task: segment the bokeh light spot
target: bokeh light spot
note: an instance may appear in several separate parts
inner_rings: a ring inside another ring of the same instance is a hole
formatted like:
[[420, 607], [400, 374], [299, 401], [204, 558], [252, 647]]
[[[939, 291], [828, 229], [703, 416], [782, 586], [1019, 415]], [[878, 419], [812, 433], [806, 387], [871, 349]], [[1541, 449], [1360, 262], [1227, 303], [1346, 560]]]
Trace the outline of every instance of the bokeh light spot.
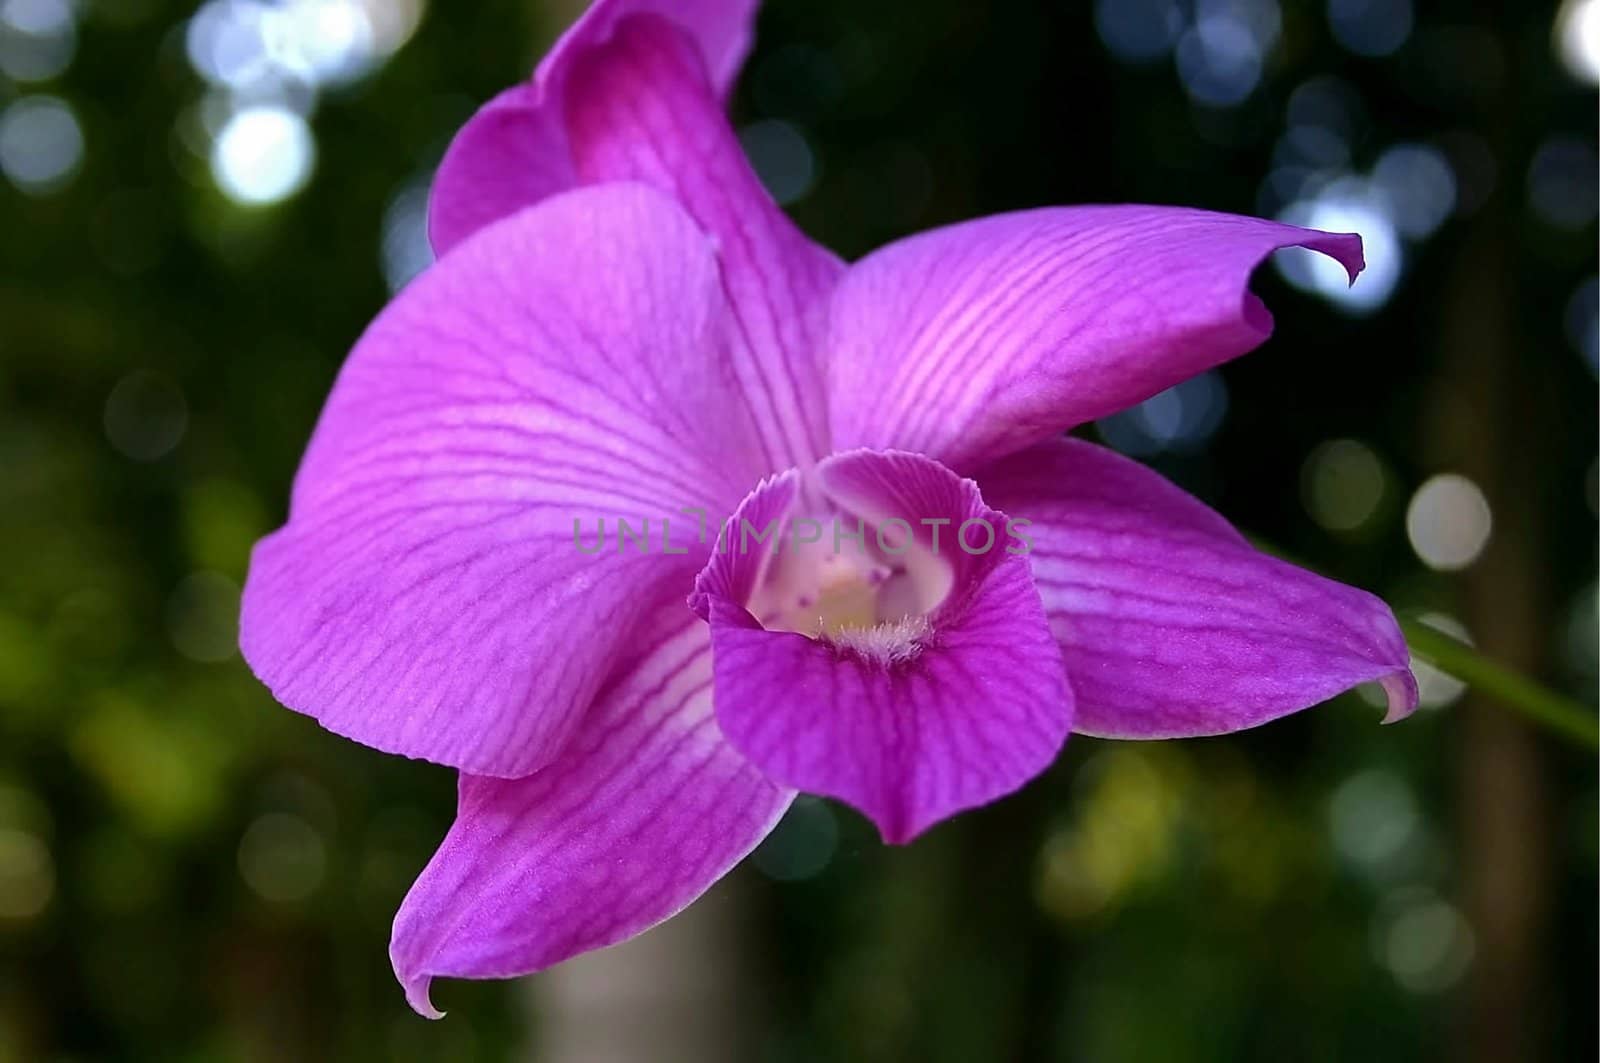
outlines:
[[22, 920], [32, 918], [44, 910], [53, 895], [55, 883], [54, 865], [49, 851], [42, 840], [27, 831], [8, 827], [0, 827], [0, 920]]
[[282, 95], [294, 84], [313, 94], [321, 87], [347, 84], [369, 73], [409, 39], [423, 15], [422, 0], [281, 0], [272, 4], [259, 0], [210, 0], [188, 22], [185, 43], [191, 66], [214, 86], [257, 99]]
[[1176, 0], [1097, 0], [1094, 15], [1097, 32], [1108, 50], [1119, 59], [1131, 63], [1147, 63], [1161, 59], [1170, 54], [1184, 26], [1184, 18]]
[[803, 796], [797, 799], [772, 833], [756, 850], [752, 858], [755, 866], [770, 878], [780, 881], [800, 881], [813, 878], [824, 870], [833, 856], [838, 841], [838, 827], [835, 815], [825, 802], [813, 797]]
[[1214, 107], [1231, 107], [1244, 101], [1254, 90], [1260, 81], [1264, 58], [1262, 44], [1244, 21], [1229, 14], [1220, 13], [1202, 18], [1182, 35], [1177, 44], [1176, 63], [1185, 90], [1195, 102]]
[[48, 80], [62, 73], [71, 63], [76, 47], [76, 28], [73, 9], [67, 0], [0, 0], [0, 72], [19, 82]]
[[429, 266], [435, 260], [427, 229], [427, 206], [430, 177], [425, 176], [404, 186], [388, 204], [384, 214], [380, 247], [380, 261], [383, 274], [391, 292], [397, 292]]
[[1340, 784], [1329, 803], [1329, 829], [1335, 848], [1343, 858], [1367, 871], [1381, 873], [1390, 869], [1416, 837], [1420, 827], [1420, 815], [1416, 800], [1405, 780], [1394, 772], [1376, 768], [1362, 771]]
[[1456, 571], [1470, 566], [1481, 554], [1488, 542], [1492, 528], [1492, 513], [1487, 500], [1478, 486], [1468, 478], [1457, 474], [1440, 474], [1426, 481], [1413, 496], [1407, 509], [1406, 526], [1409, 539], [1416, 553], [1429, 567], [1443, 571]]
[[188, 411], [184, 396], [175, 383], [162, 374], [147, 370], [137, 370], [123, 377], [111, 390], [104, 409], [104, 427], [109, 441], [123, 455], [138, 461], [153, 461], [166, 455], [178, 445], [187, 427]]
[[231, 579], [214, 572], [197, 572], [185, 578], [172, 593], [167, 604], [168, 632], [176, 649], [187, 658], [200, 662], [216, 662], [230, 659], [236, 653], [240, 589]]
[[235, 89], [246, 89], [269, 69], [264, 26], [269, 12], [265, 4], [230, 0], [213, 0], [201, 7], [187, 23], [185, 43], [190, 63], [201, 76], [215, 84]]
[[1042, 848], [1037, 888], [1040, 905], [1057, 917], [1069, 921], [1099, 917], [1115, 910], [1138, 885], [1159, 879], [1174, 857], [1174, 844], [1185, 810], [1185, 762], [1133, 749], [1121, 748], [1097, 754], [1085, 764], [1078, 778], [1077, 821], [1054, 834]]
[[1590, 84], [1600, 84], [1600, 0], [1564, 0], [1556, 18], [1554, 32], [1556, 49], [1564, 64], [1573, 76]]
[[1367, 528], [1377, 515], [1386, 492], [1388, 476], [1383, 462], [1376, 452], [1361, 442], [1348, 439], [1337, 439], [1320, 444], [1307, 458], [1301, 476], [1302, 498], [1308, 512], [1320, 526], [1335, 533], [1355, 533]]
[[354, 80], [367, 71], [376, 59], [372, 29], [364, 5], [350, 0], [290, 0], [280, 8], [267, 39], [267, 52], [279, 65], [311, 84], [340, 84]]
[[770, 195], [781, 205], [789, 205], [805, 197], [813, 187], [817, 176], [817, 164], [814, 153], [803, 133], [792, 124], [779, 120], [762, 120], [740, 130], [739, 137], [746, 154]]
[[1411, 34], [1414, 20], [1411, 0], [1328, 0], [1327, 11], [1329, 26], [1338, 42], [1348, 50], [1360, 56], [1380, 57], [1392, 54], [1402, 46]]
[[255, 820], [241, 838], [237, 856], [239, 871], [246, 884], [263, 899], [276, 903], [292, 903], [309, 897], [323, 881], [326, 864], [326, 847], [321, 836], [303, 818], [283, 813], [268, 813]]
[[425, 12], [425, 0], [358, 0], [358, 6], [363, 9], [371, 29], [373, 46], [381, 56], [386, 57], [398, 51], [415, 33]]
[[309, 178], [315, 162], [315, 142], [304, 117], [285, 107], [269, 105], [247, 108], [231, 116], [222, 127], [213, 146], [211, 162], [214, 176], [220, 188], [231, 200], [244, 205], [269, 205], [289, 198], [301, 189]]
[[1529, 168], [1527, 189], [1529, 204], [1540, 218], [1558, 228], [1573, 230], [1582, 228], [1595, 220], [1597, 207], [1597, 169], [1600, 165], [1594, 144], [1576, 137], [1551, 137], [1539, 147]]
[[1389, 148], [1379, 158], [1372, 172], [1372, 184], [1389, 204], [1394, 225], [1406, 238], [1421, 239], [1431, 235], [1454, 211], [1456, 203], [1456, 178], [1448, 158], [1439, 150], [1428, 145], [1403, 143]]
[[1470, 964], [1474, 951], [1473, 936], [1465, 919], [1455, 907], [1425, 888], [1398, 889], [1386, 899], [1379, 917], [1375, 946], [1379, 957], [1401, 987], [1420, 994], [1441, 992], [1456, 983]]
[[1161, 452], [1196, 453], [1208, 443], [1224, 420], [1228, 405], [1227, 387], [1216, 372], [1206, 372], [1182, 382], [1131, 408], [1097, 422], [1097, 429], [1108, 444], [1127, 455], [1143, 457]]
[[0, 169], [23, 192], [36, 195], [48, 194], [64, 186], [76, 172], [84, 156], [84, 138], [75, 114], [65, 101], [49, 96], [29, 96], [16, 100], [0, 114]]

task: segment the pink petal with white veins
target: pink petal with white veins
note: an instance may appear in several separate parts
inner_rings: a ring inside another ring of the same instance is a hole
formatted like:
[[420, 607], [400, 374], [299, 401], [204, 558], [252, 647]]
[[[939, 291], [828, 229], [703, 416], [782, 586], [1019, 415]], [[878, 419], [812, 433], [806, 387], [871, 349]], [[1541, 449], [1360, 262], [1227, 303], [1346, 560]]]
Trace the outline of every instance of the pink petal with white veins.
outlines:
[[624, 940], [675, 914], [710, 887], [763, 839], [790, 804], [792, 792], [770, 782], [722, 739], [711, 709], [711, 654], [707, 627], [678, 603], [658, 614], [641, 634], [639, 656], [601, 696], [569, 745], [557, 759], [526, 779], [506, 780], [462, 776], [457, 821], [405, 899], [395, 920], [391, 949], [394, 969], [416, 1011], [438, 1017], [428, 995], [433, 977], [502, 978], [535, 972], [578, 953]]
[[[362, 743], [483, 774], [512, 777], [530, 773], [556, 755], [629, 639], [633, 625], [654, 603], [683, 595], [709, 548], [694, 541], [693, 506], [720, 520], [761, 471], [750, 426], [739, 418], [730, 368], [718, 352], [725, 305], [712, 252], [701, 230], [671, 200], [641, 185], [614, 185], [568, 193], [486, 228], [404, 290], [360, 340], [339, 376], [296, 480], [289, 523], [256, 546], [244, 594], [240, 639], [246, 660], [281, 702]], [[650, 525], [650, 553], [622, 552], [610, 538], [618, 517]], [[591, 546], [601, 519], [609, 541], [598, 553], [581, 552], [575, 539]], [[680, 555], [661, 552], [668, 520]]]
[[1271, 334], [1271, 317], [1247, 286], [1252, 271], [1275, 249], [1301, 245], [1335, 257], [1355, 276], [1362, 264], [1360, 237], [1323, 233], [1256, 219], [1181, 208], [1141, 206], [1091, 206], [1044, 209], [984, 218], [920, 234], [879, 250], [851, 267], [834, 296], [829, 335], [830, 419], [835, 447], [892, 447], [926, 454], [962, 472], [1147, 398], [1182, 380], [1250, 350]]
[[1253, 549], [1223, 518], [1149, 469], [1098, 446], [1075, 440], [1057, 440], [1005, 459], [977, 474], [986, 496], [1015, 516], [1031, 519], [1033, 570], [1077, 697], [1076, 731], [1112, 738], [1173, 738], [1233, 732], [1311, 706], [1367, 681], [1381, 682], [1389, 694], [1389, 721], [1407, 716], [1418, 703], [1405, 642], [1389, 608], [1373, 595], [1311, 573]]
[[828, 452], [823, 360], [828, 296], [843, 268], [832, 254], [812, 243], [770, 199], [749, 164], [685, 35], [662, 19], [639, 15], [620, 24], [610, 41], [591, 50], [572, 69], [565, 109], [576, 171], [582, 181], [640, 180], [673, 195], [716, 241], [731, 313], [729, 343], [745, 404], [762, 433], [770, 471], [810, 463]]
[[429, 204], [429, 232], [436, 253], [441, 255], [483, 226], [578, 184], [571, 160], [563, 114], [566, 79], [571, 68], [587, 50], [609, 38], [621, 21], [642, 13], [666, 18], [687, 34], [719, 95], [726, 96], [749, 50], [758, 0], [598, 0], [578, 19], [543, 60], [531, 81], [503, 92], [469, 120], [455, 136], [435, 177]]

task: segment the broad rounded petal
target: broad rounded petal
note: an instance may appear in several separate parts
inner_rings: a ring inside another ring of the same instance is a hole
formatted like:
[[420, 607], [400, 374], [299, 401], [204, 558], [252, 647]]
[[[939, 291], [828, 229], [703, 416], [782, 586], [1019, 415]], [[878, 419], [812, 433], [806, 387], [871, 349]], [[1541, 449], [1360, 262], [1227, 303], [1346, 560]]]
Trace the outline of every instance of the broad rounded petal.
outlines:
[[581, 181], [640, 180], [673, 195], [717, 242], [731, 311], [731, 348], [746, 402], [763, 434], [771, 470], [809, 463], [828, 453], [823, 358], [828, 296], [843, 268], [834, 256], [809, 241], [770, 199], [749, 165], [684, 34], [659, 18], [638, 15], [619, 24], [609, 42], [590, 50], [573, 65], [566, 98], [568, 129], [576, 168]]
[[851, 268], [835, 292], [829, 335], [830, 418], [836, 447], [893, 447], [927, 454], [962, 472], [1145, 399], [1175, 383], [1253, 348], [1271, 333], [1271, 316], [1247, 288], [1251, 273], [1272, 250], [1299, 245], [1334, 256], [1355, 276], [1362, 264], [1360, 240], [1254, 219], [1189, 209], [1137, 206], [1095, 206], [1038, 210], [986, 218], [915, 236], [874, 253]]
[[1061, 439], [1014, 455], [977, 474], [986, 496], [1013, 516], [1032, 520], [1030, 560], [1077, 697], [1076, 732], [1112, 738], [1167, 738], [1220, 734], [1248, 728], [1323, 701], [1362, 682], [1379, 681], [1389, 694], [1388, 723], [1412, 712], [1417, 696], [1404, 639], [1388, 606], [1371, 594], [1316, 575], [1255, 550], [1219, 515], [1149, 469], [1094, 444]]
[[[594, 694], [644, 606], [686, 592], [708, 548], [695, 541], [694, 506], [717, 521], [758, 473], [749, 431], [729, 409], [730, 375], [716, 353], [723, 303], [713, 255], [703, 234], [672, 201], [643, 186], [617, 185], [571, 192], [487, 228], [404, 290], [357, 343], [328, 401], [296, 481], [288, 524], [256, 546], [244, 595], [240, 642], [250, 666], [283, 703], [362, 743], [487, 775], [519, 776], [554, 756]], [[648, 548], [619, 542], [618, 518], [649, 534]], [[661, 550], [668, 523], [674, 551]]]
[[725, 95], [738, 73], [751, 44], [758, 0], [597, 0], [561, 38], [529, 82], [510, 89], [481, 109], [454, 137], [433, 184], [429, 208], [430, 239], [439, 256], [479, 228], [577, 184], [561, 115], [567, 72], [586, 50], [606, 40], [624, 18], [642, 13], [665, 17], [687, 33], [719, 93]]
[[[1071, 728], [1073, 698], [1024, 555], [1007, 552], [1022, 545], [1008, 534], [1007, 517], [985, 506], [974, 485], [926, 459], [911, 454], [855, 452], [827, 459], [817, 470], [821, 489], [847, 510], [871, 521], [904, 520], [915, 532], [919, 548], [950, 566], [950, 592], [912, 639], [886, 648], [868, 632], [854, 638], [821, 638], [764, 629], [745, 605], [754, 576], [771, 562], [763, 550], [745, 550], [732, 530], [699, 579], [693, 605], [711, 623], [715, 662], [717, 718], [730, 742], [773, 779], [801, 790], [840, 798], [870, 816], [888, 842], [905, 842], [941, 819], [1014, 791], [1050, 765]], [[729, 527], [744, 519], [760, 527], [785, 510], [794, 486], [778, 480], [748, 497]], [[991, 538], [976, 523], [962, 536], [963, 522], [982, 520], [994, 530]]]
[[769, 781], [721, 739], [711, 708], [711, 655], [706, 627], [678, 603], [643, 638], [640, 658], [602, 695], [560, 758], [528, 778], [509, 781], [462, 776], [457, 821], [397, 913], [391, 946], [393, 967], [416, 1011], [437, 1018], [428, 994], [432, 977], [502, 978], [538, 971], [575, 954], [624, 940], [675, 914], [716, 882], [767, 835], [794, 795]]

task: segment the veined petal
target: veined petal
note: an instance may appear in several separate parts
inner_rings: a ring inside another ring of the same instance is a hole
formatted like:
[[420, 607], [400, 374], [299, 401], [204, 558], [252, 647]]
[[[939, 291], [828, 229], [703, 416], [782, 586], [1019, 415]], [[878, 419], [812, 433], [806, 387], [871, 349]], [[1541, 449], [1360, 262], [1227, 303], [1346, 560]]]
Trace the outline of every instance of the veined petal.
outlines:
[[[362, 743], [490, 776], [526, 775], [553, 757], [604, 679], [642, 609], [689, 586], [708, 549], [695, 541], [696, 518], [678, 511], [697, 506], [715, 523], [759, 473], [751, 434], [728, 399], [732, 385], [717, 343], [724, 303], [712, 253], [703, 234], [674, 202], [643, 186], [621, 184], [571, 192], [490, 226], [408, 286], [358, 341], [328, 401], [296, 481], [288, 524], [256, 546], [244, 594], [240, 642], [251, 667], [283, 703]], [[611, 538], [621, 517], [637, 532], [648, 521], [648, 547]], [[668, 521], [675, 552], [662, 552]]]
[[1071, 728], [1073, 698], [1024, 556], [1006, 551], [1020, 543], [1009, 536], [1007, 516], [986, 506], [973, 485], [919, 455], [859, 451], [828, 458], [817, 470], [820, 489], [842, 507], [877, 527], [903, 519], [926, 556], [949, 566], [949, 592], [920, 624], [889, 625], [814, 638], [790, 631], [766, 630], [746, 606], [752, 589], [771, 561], [770, 549], [747, 549], [738, 530], [743, 520], [760, 529], [789, 510], [798, 495], [792, 478], [768, 483], [744, 501], [699, 580], [692, 604], [712, 624], [717, 718], [730, 742], [773, 779], [791, 787], [843, 799], [871, 817], [887, 842], [905, 842], [944, 817], [1012, 792], [1050, 765]]
[[607, 39], [621, 22], [635, 15], [654, 15], [672, 23], [690, 38], [716, 94], [725, 97], [731, 90], [753, 43], [754, 25], [761, 0], [596, 0], [556, 45], [541, 64], [536, 79], [550, 80], [583, 48]]
[[485, 226], [579, 184], [572, 165], [564, 124], [560, 120], [559, 102], [541, 103], [547, 93], [534, 84], [519, 84], [504, 91], [482, 107], [456, 132], [433, 178], [428, 201], [428, 236], [436, 257], [441, 257]]
[[1271, 333], [1271, 317], [1247, 286], [1252, 270], [1274, 249], [1300, 245], [1331, 255], [1355, 275], [1363, 265], [1359, 237], [1322, 233], [1255, 219], [1173, 207], [1092, 206], [1036, 210], [986, 218], [919, 235], [884, 248], [851, 267], [834, 296], [829, 335], [830, 420], [836, 447], [893, 447], [925, 453], [962, 472], [1147, 398], [1173, 384], [1253, 348]]
[[429, 199], [429, 230], [434, 249], [440, 256], [480, 227], [576, 185], [562, 114], [566, 77], [572, 65], [586, 50], [607, 39], [622, 20], [644, 12], [667, 18], [689, 35], [718, 93], [725, 96], [739, 72], [751, 43], [758, 0], [597, 0], [569, 29], [540, 64], [532, 80], [504, 92], [484, 107], [456, 134], [440, 166]]
[[810, 242], [770, 199], [746, 160], [686, 35], [659, 17], [639, 15], [618, 24], [612, 37], [574, 62], [564, 103], [575, 168], [582, 181], [641, 180], [673, 195], [716, 241], [731, 311], [730, 348], [747, 405], [763, 436], [771, 470], [810, 463], [828, 452], [823, 356], [828, 296], [844, 267], [832, 254]]
[[1411, 713], [1418, 697], [1405, 643], [1390, 609], [1371, 594], [1321, 577], [1253, 549], [1223, 518], [1157, 474], [1102, 447], [1064, 438], [1009, 457], [977, 474], [986, 496], [1015, 517], [1032, 520], [1030, 561], [1077, 698], [1076, 732], [1111, 738], [1168, 738], [1218, 734], [1248, 728], [1326, 700], [1362, 682], [1379, 681], [1389, 694], [1388, 722]]
[[457, 821], [403, 903], [395, 921], [390, 953], [395, 970], [415, 1010], [437, 1018], [427, 992], [433, 977], [503, 978], [537, 971], [583, 951], [622, 941], [675, 914], [717, 881], [765, 837], [788, 806], [794, 794], [772, 783], [722, 740], [711, 707], [711, 655], [707, 628], [679, 604], [659, 614], [642, 639], [640, 656], [599, 699], [562, 756], [531, 776], [513, 781], [462, 776]]

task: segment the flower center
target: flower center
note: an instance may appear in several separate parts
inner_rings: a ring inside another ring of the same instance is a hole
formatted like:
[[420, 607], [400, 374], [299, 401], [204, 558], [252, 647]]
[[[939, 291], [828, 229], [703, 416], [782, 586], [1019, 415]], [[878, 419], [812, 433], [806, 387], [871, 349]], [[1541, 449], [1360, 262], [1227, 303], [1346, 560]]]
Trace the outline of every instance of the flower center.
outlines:
[[927, 616], [948, 594], [952, 580], [947, 562], [915, 542], [896, 525], [879, 529], [847, 514], [837, 512], [790, 522], [785, 527], [749, 606], [767, 630], [794, 632], [840, 645], [885, 662], [914, 657], [931, 628]]

